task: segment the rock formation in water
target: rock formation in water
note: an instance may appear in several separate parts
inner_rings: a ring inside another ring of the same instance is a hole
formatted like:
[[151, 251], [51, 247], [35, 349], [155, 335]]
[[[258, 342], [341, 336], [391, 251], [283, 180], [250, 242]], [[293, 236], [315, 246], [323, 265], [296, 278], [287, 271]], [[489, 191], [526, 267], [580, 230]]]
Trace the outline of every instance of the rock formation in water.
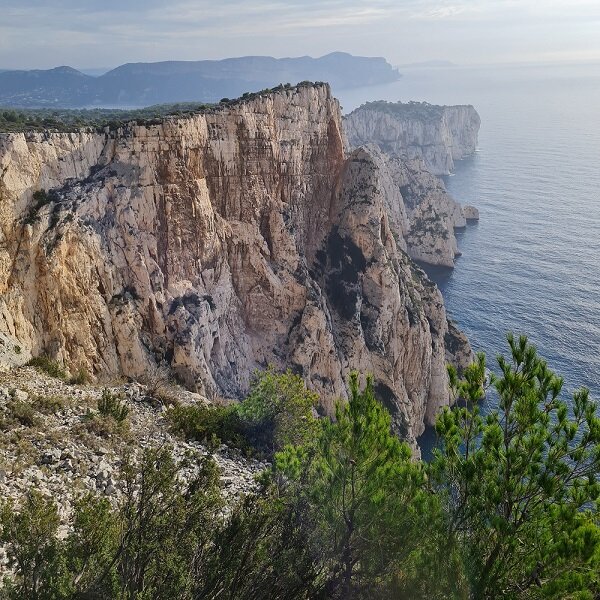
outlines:
[[156, 362], [166, 363], [187, 387], [209, 396], [242, 397], [254, 369], [271, 364], [296, 370], [322, 396], [323, 410], [331, 412], [335, 399], [346, 396], [345, 381], [351, 369], [374, 373], [379, 396], [391, 410], [397, 429], [412, 441], [449, 399], [445, 365], [448, 358], [462, 366], [471, 358], [467, 339], [448, 324], [440, 292], [405, 254], [406, 242], [398, 230], [404, 216], [390, 206], [391, 176], [379, 152], [365, 148], [346, 154], [339, 107], [326, 85], [304, 85], [190, 116], [166, 118], [162, 123], [99, 132], [0, 134], [0, 329], [26, 353], [51, 355], [72, 369], [83, 367], [98, 377], [120, 374], [137, 377]]
[[375, 143], [386, 153], [409, 159], [422, 158], [427, 169], [435, 175], [449, 174], [454, 168], [454, 161], [465, 157], [475, 152], [481, 119], [472, 105], [444, 106], [431, 105], [425, 102], [393, 103], [381, 101], [367, 103], [355, 110], [344, 118], [344, 123], [350, 145], [356, 147], [369, 143]]

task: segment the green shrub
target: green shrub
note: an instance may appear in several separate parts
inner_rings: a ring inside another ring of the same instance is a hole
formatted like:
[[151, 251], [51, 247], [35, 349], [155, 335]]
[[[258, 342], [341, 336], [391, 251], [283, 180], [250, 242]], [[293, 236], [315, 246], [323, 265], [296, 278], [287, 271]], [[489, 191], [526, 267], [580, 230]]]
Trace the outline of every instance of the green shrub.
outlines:
[[252, 445], [262, 451], [271, 454], [282, 449], [289, 444], [297, 445], [307, 442], [315, 433], [316, 420], [312, 412], [318, 401], [318, 395], [307, 388], [302, 378], [289, 371], [280, 374], [271, 366], [267, 370], [255, 373], [249, 395], [239, 406], [238, 413], [245, 427], [246, 435]]
[[245, 451], [249, 451], [249, 445], [244, 433], [244, 428], [238, 414], [236, 405], [220, 406], [209, 406], [201, 404], [190, 406], [177, 406], [169, 411], [168, 414], [173, 430], [182, 434], [188, 438], [194, 439], [214, 448], [221, 443], [227, 443]]
[[27, 364], [55, 378], [65, 380], [67, 376], [65, 371], [59, 363], [45, 355], [41, 355], [31, 359]]
[[10, 417], [14, 420], [27, 427], [35, 425], [37, 421], [34, 408], [27, 402], [20, 400], [13, 400], [8, 406]]
[[16, 599], [61, 598], [66, 596], [45, 594], [51, 586], [57, 591], [62, 587], [61, 578], [60, 543], [57, 536], [59, 519], [56, 503], [36, 491], [32, 491], [25, 497], [24, 502], [18, 509], [12, 501], [3, 502], [0, 508], [0, 542], [6, 545], [9, 566], [15, 570], [15, 580], [5, 580], [0, 593], [2, 598]]
[[65, 398], [55, 395], [50, 396], [40, 395], [35, 398], [35, 406], [39, 412], [46, 414], [56, 414], [64, 409], [67, 405]]
[[249, 394], [241, 403], [224, 406], [214, 406], [198, 405], [174, 408], [169, 414], [173, 429], [188, 437], [206, 443], [214, 444], [221, 442], [232, 445], [246, 452], [254, 451], [260, 455], [271, 457], [273, 453], [284, 448], [288, 444], [301, 444], [311, 438], [315, 431], [316, 419], [313, 415], [313, 409], [318, 400], [318, 396], [306, 388], [302, 378], [289, 372], [279, 373], [271, 367], [262, 372], [256, 371]]
[[123, 423], [126, 419], [129, 413], [129, 409], [122, 401], [118, 395], [105, 388], [100, 399], [98, 399], [98, 410], [103, 417], [109, 417], [115, 420], [119, 424]]
[[84, 367], [80, 367], [75, 373], [69, 380], [70, 385], [84, 385], [90, 382], [90, 377], [88, 373]]
[[81, 423], [74, 425], [74, 432], [79, 438], [84, 433], [103, 438], [109, 438], [116, 434], [123, 435], [127, 430], [127, 421], [119, 423], [109, 416], [98, 415], [88, 411], [82, 418]]

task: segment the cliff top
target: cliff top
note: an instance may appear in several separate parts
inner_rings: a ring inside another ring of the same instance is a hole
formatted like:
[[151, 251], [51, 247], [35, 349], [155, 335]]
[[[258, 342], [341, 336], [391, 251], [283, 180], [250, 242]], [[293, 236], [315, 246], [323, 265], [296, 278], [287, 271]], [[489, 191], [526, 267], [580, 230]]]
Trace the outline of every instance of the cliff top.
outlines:
[[154, 105], [139, 109], [103, 109], [99, 108], [85, 109], [0, 109], [0, 133], [52, 132], [69, 133], [87, 129], [102, 131], [107, 127], [112, 130], [129, 125], [152, 125], [159, 124], [168, 118], [179, 118], [220, 111], [232, 106], [243, 104], [264, 96], [297, 91], [307, 87], [324, 87], [329, 91], [329, 83], [303, 81], [295, 85], [287, 83], [255, 92], [247, 92], [235, 99], [223, 98], [219, 103], [211, 104], [190, 102], [184, 103]]
[[434, 105], [427, 102], [422, 102], [410, 101], [406, 103], [399, 101], [394, 103], [382, 100], [365, 103], [347, 115], [348, 116], [364, 111], [383, 112], [402, 118], [410, 118], [422, 120], [436, 119], [441, 117], [445, 109], [461, 107], [473, 109], [473, 105], [458, 105], [454, 106], [440, 105]]

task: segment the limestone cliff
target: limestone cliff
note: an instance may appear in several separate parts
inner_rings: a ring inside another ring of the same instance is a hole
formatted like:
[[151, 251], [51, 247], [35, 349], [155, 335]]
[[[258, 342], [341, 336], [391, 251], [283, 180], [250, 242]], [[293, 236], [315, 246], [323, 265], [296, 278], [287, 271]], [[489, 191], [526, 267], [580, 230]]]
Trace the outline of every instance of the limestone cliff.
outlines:
[[369, 143], [374, 143], [387, 153], [408, 159], [422, 158], [428, 171], [437, 175], [449, 174], [454, 168], [454, 161], [469, 155], [475, 151], [480, 123], [480, 118], [473, 106], [468, 105], [448, 106], [435, 106], [424, 102], [394, 103], [379, 101], [367, 103], [358, 108], [344, 118], [344, 123], [350, 145], [356, 147]]
[[[321, 396], [324, 410], [331, 411], [336, 398], [345, 396], [345, 380], [351, 368], [374, 373], [379, 395], [391, 410], [398, 429], [412, 441], [449, 397], [445, 372], [448, 324], [440, 293], [406, 255], [404, 239], [391, 224], [403, 221], [399, 209], [391, 209], [387, 189], [397, 188], [377, 153], [361, 148], [346, 156], [339, 107], [327, 86], [302, 85], [295, 88], [242, 101], [183, 118], [170, 117], [159, 123], [98, 132], [12, 134], [0, 135], [0, 329], [27, 352], [50, 354], [72, 368], [84, 367], [99, 377], [120, 374], [138, 377], [153, 363], [166, 362], [187, 386], [209, 396], [241, 397], [246, 391], [253, 369], [269, 364], [296, 369]], [[471, 356], [465, 339], [450, 352], [450, 358]]]

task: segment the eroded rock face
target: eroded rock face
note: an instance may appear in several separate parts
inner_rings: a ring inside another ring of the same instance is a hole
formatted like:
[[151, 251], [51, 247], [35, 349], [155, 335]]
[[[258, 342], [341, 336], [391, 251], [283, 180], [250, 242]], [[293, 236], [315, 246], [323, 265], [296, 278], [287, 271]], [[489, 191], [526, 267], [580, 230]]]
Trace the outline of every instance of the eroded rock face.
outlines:
[[455, 161], [475, 152], [480, 124], [480, 117], [471, 105], [447, 106], [437, 106], [426, 103], [409, 102], [405, 104], [380, 101], [368, 103], [358, 108], [344, 118], [344, 124], [351, 147], [357, 147], [369, 143], [376, 143], [384, 152], [408, 159], [421, 158], [429, 171], [437, 175], [447, 174], [453, 171]]
[[378, 156], [382, 170], [387, 172], [391, 181], [390, 192], [386, 194], [392, 222], [399, 224], [394, 227], [404, 238], [403, 246], [414, 260], [433, 265], [453, 267], [455, 258], [460, 255], [454, 229], [466, 227], [467, 219], [462, 206], [452, 198], [439, 178], [431, 174], [425, 167], [422, 159], [409, 160], [382, 153], [373, 145], [368, 145], [370, 152]]
[[[345, 381], [350, 370], [371, 371], [376, 378], [378, 394], [392, 412], [397, 429], [412, 441], [449, 397], [445, 372], [447, 321], [441, 295], [407, 256], [402, 226], [411, 240], [406, 211], [398, 204], [394, 209], [393, 175], [382, 166], [381, 157], [363, 148], [346, 157], [339, 107], [326, 86], [301, 86], [185, 118], [169, 118], [159, 125], [131, 126], [114, 132], [66, 134], [13, 134], [0, 136], [0, 226], [0, 329], [35, 354], [47, 353], [72, 369], [82, 367], [99, 377], [120, 374], [138, 377], [152, 364], [165, 361], [188, 387], [208, 396], [243, 397], [253, 370], [271, 363], [280, 368], [292, 367], [321, 395], [324, 410], [332, 412], [335, 400], [346, 396]], [[450, 354], [470, 353], [467, 340]], [[52, 188], [52, 193], [32, 199], [33, 191]]]

